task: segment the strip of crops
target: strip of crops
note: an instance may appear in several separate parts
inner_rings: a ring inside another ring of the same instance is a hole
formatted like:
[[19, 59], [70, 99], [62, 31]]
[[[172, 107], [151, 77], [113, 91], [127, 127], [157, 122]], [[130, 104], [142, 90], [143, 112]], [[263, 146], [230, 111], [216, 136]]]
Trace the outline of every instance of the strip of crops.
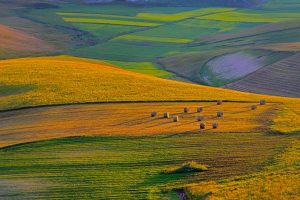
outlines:
[[141, 41], [146, 41], [157, 42], [174, 43], [188, 43], [194, 41], [190, 39], [181, 38], [177, 38], [159, 37], [150, 36], [136, 35], [124, 35], [114, 38], [114, 40], [124, 40]]
[[63, 17], [64, 21], [68, 22], [77, 23], [86, 23], [103, 24], [112, 24], [119, 25], [136, 26], [149, 27], [161, 25], [159, 23], [143, 22], [134, 21], [118, 20], [106, 19], [102, 19], [84, 18], [71, 18]]

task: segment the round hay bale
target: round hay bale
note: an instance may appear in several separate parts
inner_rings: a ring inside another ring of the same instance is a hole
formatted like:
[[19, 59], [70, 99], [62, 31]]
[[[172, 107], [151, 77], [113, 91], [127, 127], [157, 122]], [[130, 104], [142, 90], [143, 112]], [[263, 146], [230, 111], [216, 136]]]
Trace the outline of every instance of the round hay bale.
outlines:
[[163, 117], [165, 118], [169, 118], [170, 116], [168, 112], [165, 112]]
[[217, 117], [220, 117], [218, 118], [223, 117], [223, 112], [222, 111], [218, 111], [217, 113]]
[[222, 100], [217, 100], [217, 105], [220, 105], [224, 102]]
[[184, 113], [188, 113], [189, 111], [189, 110], [186, 106], [184, 109]]
[[212, 127], [213, 129], [217, 129], [218, 128], [218, 124], [219, 123], [216, 122], [212, 123]]
[[200, 129], [205, 129], [205, 124], [206, 123], [202, 122], [200, 124]]
[[261, 104], [259, 105], [265, 105], [266, 103], [267, 102], [263, 99], [262, 100], [261, 99], [259, 103]]
[[198, 113], [203, 112], [203, 107], [197, 107], [197, 111]]
[[173, 116], [173, 122], [178, 122], [179, 121], [179, 117], [177, 116]]
[[198, 121], [204, 121], [204, 116], [197, 116], [196, 119]]
[[157, 116], [157, 112], [151, 112], [151, 117], [156, 117]]
[[257, 109], [257, 105], [252, 105], [251, 108], [251, 110], [256, 110]]

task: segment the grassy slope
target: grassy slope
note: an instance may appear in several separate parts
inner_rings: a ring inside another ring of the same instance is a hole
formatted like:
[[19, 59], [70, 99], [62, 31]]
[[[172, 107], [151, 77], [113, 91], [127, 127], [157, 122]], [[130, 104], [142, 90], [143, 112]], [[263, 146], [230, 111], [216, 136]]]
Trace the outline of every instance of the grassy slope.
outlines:
[[0, 58], [5, 58], [21, 56], [27, 56], [35, 54], [40, 54], [49, 52], [54, 50], [54, 47], [39, 39], [26, 33], [0, 24]]
[[[214, 100], [218, 99], [229, 100], [233, 100], [256, 101], [264, 96], [259, 95], [255, 95], [216, 88], [212, 91], [210, 87], [196, 85], [161, 79], [145, 75], [135, 73], [112, 67], [107, 64], [95, 61], [65, 57], [44, 57], [38, 58], [8, 60], [0, 61], [1, 65], [0, 69], [2, 75], [0, 81], [2, 85], [31, 85], [36, 88], [32, 91], [21, 94], [18, 96], [8, 96], [1, 99], [1, 110], [21, 107], [82, 102], [106, 102], [129, 101], [153, 101], [182, 100]], [[265, 98], [274, 100], [279, 99], [265, 96]]]

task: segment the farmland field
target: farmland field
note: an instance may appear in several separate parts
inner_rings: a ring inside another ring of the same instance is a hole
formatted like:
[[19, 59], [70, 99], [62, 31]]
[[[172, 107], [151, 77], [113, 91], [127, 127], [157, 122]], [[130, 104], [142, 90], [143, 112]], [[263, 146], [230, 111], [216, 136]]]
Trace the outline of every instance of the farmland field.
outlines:
[[253, 200], [300, 199], [300, 187], [300, 98], [300, 4], [298, 0], [212, 0], [130, 0], [126, 1], [114, 0], [27, 0], [0, 1], [0, 199], [38, 199], [65, 200], [82, 199], [134, 200], [138, 199], [161, 200]]
[[[181, 186], [185, 183], [202, 181], [234, 176], [256, 171], [268, 163], [271, 158], [284, 149], [293, 138], [272, 136], [256, 133], [247, 134], [242, 133], [215, 134], [180, 135], [168, 137], [163, 135], [151, 137], [77, 137], [52, 140], [7, 148], [0, 150], [0, 172], [2, 196], [7, 197], [42, 199], [48, 198], [55, 199], [70, 199], [74, 198], [87, 199], [96, 198], [115, 199], [161, 199], [176, 198], [176, 193], [171, 189]], [[195, 160], [207, 164], [212, 168], [207, 172], [188, 175], [182, 174], [173, 175], [161, 174], [160, 171], [190, 160]]]
[[[227, 195], [220, 192], [219, 187], [230, 187], [217, 181], [242, 177], [246, 182], [238, 182], [241, 191], [247, 183], [252, 184], [254, 180], [276, 176], [281, 172], [271, 175], [267, 169], [274, 167], [275, 158], [287, 149], [298, 139], [296, 134], [285, 134], [299, 131], [299, 100], [242, 93], [227, 90], [171, 81], [126, 71], [96, 60], [90, 60], [65, 56], [9, 60], [1, 61], [1, 83], [6, 83], [0, 89], [5, 92], [1, 99], [2, 110], [42, 105], [99, 102], [130, 101], [167, 101], [158, 103], [118, 103], [75, 105], [33, 108], [0, 112], [0, 178], [1, 198], [58, 199], [96, 199], [104, 197], [108, 199], [178, 199], [177, 189], [183, 189], [194, 198], [200, 197], [204, 192], [218, 191], [217, 196]], [[183, 174], [164, 174], [160, 172], [189, 161], [195, 161], [209, 166], [209, 170], [204, 172]], [[205, 116], [206, 130], [200, 130], [196, 110], [199, 105], [204, 109], [201, 115]], [[257, 103], [260, 98], [268, 99], [267, 105], [258, 106], [257, 110], [251, 110], [250, 106]], [[164, 112], [179, 116], [179, 123], [161, 117]], [[288, 177], [296, 177], [294, 171], [298, 169], [291, 162]], [[216, 105], [215, 99], [220, 99], [238, 102], [225, 102], [221, 105]], [[219, 122], [219, 129], [211, 129], [212, 122]], [[210, 189], [202, 188], [203, 181], [209, 181]], [[216, 111], [224, 111], [224, 117], [216, 118]], [[149, 117], [152, 111], [158, 111], [158, 116], [154, 118]], [[167, 102], [171, 101], [193, 100], [197, 102]], [[183, 108], [187, 106], [191, 111], [183, 114]], [[269, 190], [258, 195], [267, 195]], [[253, 174], [253, 178], [248, 178], [249, 174]], [[277, 187], [283, 187], [280, 183]]]

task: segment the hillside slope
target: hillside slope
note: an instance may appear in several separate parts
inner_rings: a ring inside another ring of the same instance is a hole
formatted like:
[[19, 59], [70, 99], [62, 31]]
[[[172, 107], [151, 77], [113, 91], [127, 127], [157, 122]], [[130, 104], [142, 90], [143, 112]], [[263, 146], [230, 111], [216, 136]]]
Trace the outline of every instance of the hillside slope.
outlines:
[[300, 97], [300, 53], [270, 65], [262, 68], [242, 79], [224, 86], [226, 88], [242, 91], [258, 93], [267, 94], [286, 96]]
[[20, 56], [29, 56], [29, 55], [45, 53], [53, 50], [55, 48], [40, 39], [39, 39], [26, 33], [0, 24], [0, 58], [4, 58]]
[[2, 94], [0, 100], [0, 110], [32, 106], [58, 104], [80, 103], [87, 102], [109, 102], [132, 101], [172, 101], [195, 100], [214, 100], [219, 99], [235, 101], [256, 101], [263, 97], [273, 101], [280, 100], [280, 98], [257, 95], [228, 90], [220, 88], [214, 88], [203, 86], [162, 79], [140, 74], [123, 70], [109, 65], [109, 64], [92, 60], [67, 57], [47, 57], [20, 59], [6, 60], [0, 61], [0, 90]]

